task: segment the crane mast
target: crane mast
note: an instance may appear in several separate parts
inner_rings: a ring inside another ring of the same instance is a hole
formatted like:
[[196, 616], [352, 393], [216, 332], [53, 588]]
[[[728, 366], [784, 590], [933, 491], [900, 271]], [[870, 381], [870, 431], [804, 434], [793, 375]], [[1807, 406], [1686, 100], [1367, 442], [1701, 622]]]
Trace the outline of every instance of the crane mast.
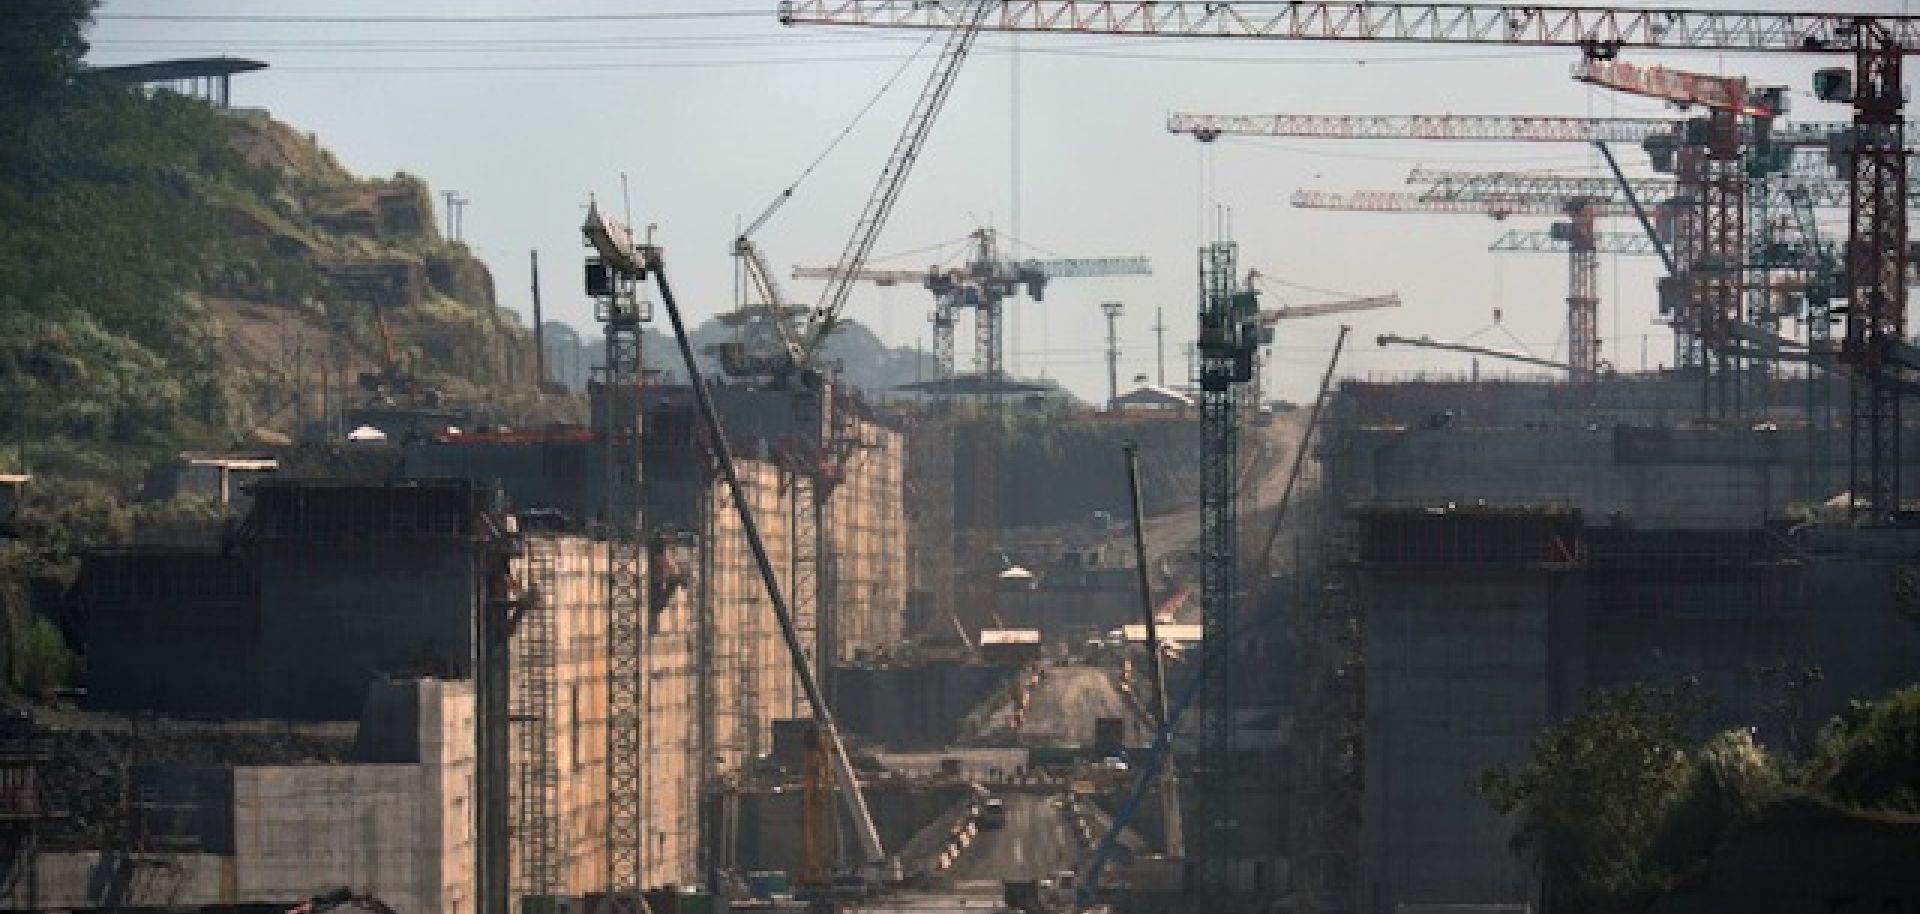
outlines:
[[639, 297], [639, 284], [648, 274], [641, 250], [629, 228], [607, 217], [591, 202], [582, 233], [599, 255], [587, 263], [587, 285], [606, 339], [602, 429], [606, 474], [603, 511], [606, 521], [606, 713], [604, 757], [607, 805], [604, 833], [605, 881], [609, 914], [635, 914], [650, 910], [643, 896], [645, 710], [646, 592], [645, 498], [642, 477], [641, 324], [651, 318], [650, 307]]
[[1238, 434], [1248, 383], [1254, 379], [1254, 365], [1260, 338], [1256, 292], [1238, 282], [1236, 243], [1222, 240], [1200, 248], [1198, 333], [1196, 338], [1201, 426], [1200, 580], [1203, 622], [1202, 651], [1211, 660], [1202, 666], [1200, 700], [1202, 739], [1195, 774], [1199, 814], [1198, 841], [1194, 842], [1202, 892], [1215, 895], [1230, 892], [1232, 863], [1237, 845], [1233, 801], [1236, 767], [1232, 644], [1239, 599]]

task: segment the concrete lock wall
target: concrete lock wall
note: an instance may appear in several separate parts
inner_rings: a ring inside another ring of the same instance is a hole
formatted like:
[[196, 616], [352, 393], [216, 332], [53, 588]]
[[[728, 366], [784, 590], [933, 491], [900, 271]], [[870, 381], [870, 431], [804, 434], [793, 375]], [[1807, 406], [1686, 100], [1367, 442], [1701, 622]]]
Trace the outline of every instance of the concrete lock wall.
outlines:
[[[1789, 503], [1806, 500], [1805, 443], [1803, 436], [1745, 430], [1652, 433], [1649, 429], [1536, 427], [1486, 429], [1414, 427], [1360, 430], [1353, 435], [1351, 456], [1361, 461], [1352, 478], [1357, 485], [1350, 497], [1390, 500], [1440, 499], [1502, 503], [1551, 500], [1569, 502], [1596, 518], [1619, 512], [1641, 526], [1703, 529], [1753, 525], [1781, 516]], [[1827, 477], [1839, 485], [1846, 471], [1838, 464]]]
[[313, 766], [249, 766], [234, 769], [235, 895], [242, 903], [285, 903], [342, 885], [380, 898], [397, 910], [472, 914], [474, 909], [472, 784], [475, 707], [471, 683], [422, 680], [410, 684], [420, 700], [420, 763]]
[[855, 428], [861, 442], [849, 459], [845, 481], [834, 492], [830, 501], [830, 535], [836, 560], [831, 602], [832, 662], [842, 663], [897, 646], [902, 639], [910, 572], [907, 566], [905, 494], [905, 438], [899, 431], [858, 421]]
[[1549, 693], [1550, 615], [1557, 587], [1551, 572], [1480, 569], [1471, 577], [1398, 568], [1362, 574], [1359, 594], [1366, 612], [1366, 782], [1362, 834], [1364, 886], [1374, 911], [1391, 911], [1401, 903], [1525, 902], [1531, 897], [1525, 868], [1507, 853], [1509, 827], [1470, 787], [1475, 772], [1526, 758], [1533, 737], [1552, 720]]
[[[605, 889], [607, 675], [605, 575], [607, 559], [606, 544], [575, 535], [545, 536], [557, 556], [554, 599], [542, 604], [555, 613], [554, 703], [549, 737], [556, 779], [555, 808], [562, 894], [579, 896]], [[681, 588], [653, 619], [642, 666], [644, 711], [642, 721], [644, 848], [641, 856], [643, 885], [697, 881], [697, 808], [699, 785], [694, 692], [699, 669], [695, 655], [696, 604], [690, 588]], [[530, 761], [524, 748], [528, 727], [511, 730], [511, 809], [522, 803], [520, 768]], [[517, 874], [528, 846], [520, 835], [512, 843], [513, 871]], [[527, 669], [515, 669], [513, 687], [517, 696], [527, 687]], [[531, 582], [526, 558], [516, 560], [516, 575]]]
[[[723, 482], [709, 483], [709, 510], [705, 511], [701, 581], [705, 591], [714, 655], [709, 691], [715, 773], [722, 778], [742, 770], [749, 758], [770, 751], [772, 719], [798, 716], [790, 664], [763, 585]], [[783, 590], [791, 591], [790, 488], [781, 486], [780, 474], [771, 464], [743, 460], [737, 469]]]
[[256, 545], [255, 569], [262, 599], [260, 695], [267, 714], [291, 718], [348, 720], [358, 717], [368, 683], [386, 673], [417, 672], [457, 677], [472, 676], [472, 620], [482, 583], [477, 550], [454, 541], [276, 540]]

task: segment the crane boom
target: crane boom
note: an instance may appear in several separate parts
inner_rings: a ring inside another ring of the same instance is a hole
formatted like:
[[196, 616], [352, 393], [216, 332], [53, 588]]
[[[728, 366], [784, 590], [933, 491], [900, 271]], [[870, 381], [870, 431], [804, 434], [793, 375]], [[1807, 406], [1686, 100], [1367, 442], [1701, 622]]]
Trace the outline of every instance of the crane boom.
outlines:
[[819, 304], [809, 316], [799, 342], [802, 360], [810, 360], [836, 325], [854, 278], [859, 274], [930, 133], [931, 127], [951, 92], [959, 70], [994, 3], [989, 0], [957, 0], [947, 8], [953, 17], [937, 26], [952, 29], [901, 134], [879, 176], [839, 260], [836, 274], [830, 281]]
[[1434, 339], [1425, 336], [1414, 338], [1391, 334], [1381, 334], [1375, 340], [1382, 348], [1394, 345], [1458, 352], [1518, 362], [1562, 371], [1569, 370], [1569, 364], [1516, 351]]
[[[1681, 193], [1680, 184], [1671, 178], [1627, 178], [1625, 185], [1613, 177], [1529, 172], [1465, 171], [1437, 169], [1413, 169], [1406, 180], [1410, 184], [1425, 184], [1429, 187], [1418, 194], [1423, 200], [1468, 202], [1477, 200], [1495, 202], [1516, 196], [1543, 195], [1592, 198], [1596, 201], [1626, 202], [1626, 187], [1634, 197], [1646, 201], [1669, 201]], [[1751, 194], [1777, 195], [1783, 202], [1787, 193], [1805, 193], [1807, 204], [1819, 208], [1844, 208], [1849, 205], [1850, 193], [1848, 182], [1811, 173], [1794, 173], [1789, 183], [1763, 182], [1754, 185]], [[1907, 199], [1920, 198], [1920, 171], [1907, 181]]]
[[1167, 132], [1192, 135], [1205, 142], [1223, 135], [1339, 139], [1402, 139], [1529, 142], [1643, 142], [1649, 138], [1672, 133], [1683, 121], [1667, 118], [1628, 118], [1490, 115], [1346, 115], [1293, 114], [1228, 115], [1177, 113], [1168, 116]]
[[[869, 282], [883, 286], [902, 284], [919, 284], [931, 277], [939, 275], [939, 271], [930, 268], [925, 270], [885, 270], [863, 269], [853, 272], [847, 282]], [[794, 279], [815, 279], [836, 280], [844, 274], [839, 268], [795, 266], [791, 274]]]
[[[1565, 254], [1573, 249], [1570, 238], [1563, 233], [1544, 231], [1510, 230], [1489, 245], [1488, 251], [1498, 253], [1546, 253]], [[1654, 256], [1658, 253], [1652, 240], [1644, 234], [1636, 232], [1595, 232], [1592, 237], [1594, 253], [1607, 254]]]
[[1292, 2], [1285, 0], [1123, 0], [1035, 0], [988, 4], [998, 12], [981, 20], [966, 0], [783, 0], [777, 13], [781, 23], [915, 29], [950, 28], [972, 21], [984, 31], [1097, 33], [1159, 37], [1284, 39], [1430, 43], [1436, 42], [1580, 48], [1603, 54], [1624, 48], [1724, 51], [1851, 53], [1873, 42], [1866, 24], [1901, 48], [1920, 48], [1920, 16], [1830, 12], [1782, 12], [1446, 3]]
[[[1602, 201], [1618, 199], [1622, 185], [1611, 177], [1528, 172], [1464, 171], [1415, 168], [1408, 173], [1407, 184], [1428, 185], [1420, 194], [1422, 199], [1453, 201], [1495, 200], [1514, 195], [1571, 198], [1579, 197]], [[1640, 199], [1663, 200], [1673, 198], [1678, 192], [1678, 184], [1670, 178], [1629, 178], [1627, 184]]]
[[1149, 258], [1138, 256], [1121, 257], [1031, 259], [1018, 262], [1010, 272], [1022, 270], [1036, 270], [1050, 279], [1140, 276], [1152, 275]]
[[[1145, 256], [1033, 259], [1019, 261], [1002, 261], [999, 266], [988, 270], [992, 275], [1013, 276], [1025, 272], [1037, 272], [1049, 279], [1142, 276], [1151, 275], [1151, 262]], [[968, 268], [929, 267], [921, 270], [903, 269], [862, 269], [853, 274], [850, 281], [873, 283], [877, 285], [922, 284], [943, 279], [959, 282], [969, 277]], [[791, 273], [794, 279], [835, 279], [843, 275], [839, 268], [796, 266]]]
[[[1308, 139], [1361, 140], [1434, 140], [1480, 142], [1619, 142], [1640, 143], [1678, 136], [1691, 121], [1683, 118], [1629, 118], [1522, 115], [1406, 115], [1400, 114], [1344, 115], [1274, 113], [1259, 114], [1174, 113], [1167, 118], [1168, 133], [1189, 135], [1204, 143], [1226, 136], [1273, 136]], [[1854, 125], [1844, 122], [1808, 122], [1791, 124], [1773, 123], [1766, 135], [1767, 142], [1783, 148], [1832, 150], [1842, 148]]]
[[1589, 59], [1581, 62], [1574, 70], [1574, 79], [1613, 90], [1663, 100], [1682, 107], [1694, 105], [1755, 117], [1775, 117], [1779, 112], [1776, 107], [1759, 99], [1744, 77], [1706, 74], [1654, 66], [1644, 67], [1626, 61]]
[[791, 323], [792, 316], [772, 270], [759, 249], [747, 235], [743, 234], [735, 239], [734, 253], [741, 258], [746, 272], [764, 307], [768, 321], [774, 329], [789, 365], [797, 365], [802, 361], [803, 354]]
[[[1519, 215], [1565, 215], [1569, 198], [1546, 195], [1520, 194], [1486, 197], [1482, 199], [1429, 199], [1418, 193], [1383, 191], [1360, 191], [1345, 193], [1301, 188], [1289, 199], [1294, 208], [1371, 212], [1483, 215], [1496, 219]], [[1589, 204], [1597, 216], [1633, 216], [1635, 211], [1627, 204], [1605, 201]]]
[[1396, 292], [1384, 295], [1370, 296], [1344, 300], [1293, 306], [1285, 306], [1261, 310], [1256, 317], [1260, 324], [1269, 325], [1281, 320], [1303, 318], [1358, 311], [1401, 307], [1401, 301]]

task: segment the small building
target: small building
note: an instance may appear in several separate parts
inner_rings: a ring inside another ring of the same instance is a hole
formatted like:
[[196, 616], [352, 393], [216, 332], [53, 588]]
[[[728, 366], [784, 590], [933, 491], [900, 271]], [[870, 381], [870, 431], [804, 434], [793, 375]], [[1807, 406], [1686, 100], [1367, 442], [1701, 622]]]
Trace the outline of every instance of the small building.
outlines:
[[147, 496], [163, 500], [181, 496], [212, 499], [224, 507], [233, 507], [244, 511], [252, 499], [244, 492], [248, 485], [278, 472], [279, 465], [276, 459], [261, 456], [196, 452], [182, 452], [170, 463], [160, 468], [150, 480]]
[[1041, 657], [1042, 636], [1040, 629], [1028, 628], [1024, 629], [985, 629], [981, 631], [978, 644], [982, 660], [994, 664], [1018, 664], [1036, 661]]
[[1185, 414], [1194, 407], [1193, 398], [1173, 389], [1157, 385], [1145, 385], [1134, 390], [1117, 396], [1114, 401], [1114, 411], [1124, 412]]
[[[1170, 645], [1183, 648], [1199, 644], [1203, 637], [1203, 626], [1199, 624], [1186, 624], [1182, 623], [1166, 624], [1156, 624], [1156, 635], [1163, 645]], [[1144, 645], [1146, 641], [1145, 624], [1127, 624], [1120, 627], [1121, 637], [1128, 646]]]
[[25, 489], [32, 478], [29, 474], [0, 474], [0, 520], [11, 519], [24, 499]]

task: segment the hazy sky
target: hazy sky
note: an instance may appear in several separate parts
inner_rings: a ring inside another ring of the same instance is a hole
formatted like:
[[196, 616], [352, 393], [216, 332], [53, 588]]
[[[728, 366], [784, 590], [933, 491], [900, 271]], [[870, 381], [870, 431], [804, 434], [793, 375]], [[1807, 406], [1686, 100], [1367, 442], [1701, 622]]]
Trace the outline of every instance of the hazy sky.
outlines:
[[[1251, 139], [1204, 145], [1164, 132], [1167, 113], [1472, 113], [1663, 117], [1661, 104], [1593, 89], [1569, 79], [1576, 52], [1463, 45], [1380, 45], [1058, 36], [982, 37], [877, 246], [873, 265], [914, 269], [951, 254], [976, 225], [1018, 235], [1032, 256], [1150, 255], [1156, 275], [1138, 280], [1062, 280], [1010, 316], [1009, 365], [1023, 374], [1055, 377], [1089, 400], [1105, 397], [1103, 301], [1123, 301], [1121, 378], [1155, 373], [1154, 307], [1165, 308], [1169, 382], [1182, 377], [1194, 319], [1195, 251], [1224, 207], [1244, 264], [1283, 282], [1270, 305], [1397, 291], [1405, 307], [1346, 316], [1356, 335], [1342, 369], [1349, 376], [1468, 370], [1467, 356], [1375, 347], [1380, 332], [1462, 339], [1564, 355], [1565, 256], [1488, 254], [1485, 246], [1508, 227], [1546, 229], [1551, 219], [1331, 213], [1288, 208], [1294, 188], [1402, 190], [1410, 167], [1601, 171], [1597, 156], [1579, 145]], [[784, 277], [793, 264], [830, 265], [837, 257], [936, 55], [920, 33], [781, 27], [770, 2], [671, 0], [335, 0], [105, 0], [92, 36], [96, 64], [218, 53], [265, 59], [272, 69], [235, 79], [235, 105], [262, 107], [318, 137], [357, 173], [410, 172], [466, 197], [465, 239], [492, 268], [503, 304], [528, 312], [528, 251], [540, 251], [546, 314], [590, 330], [591, 310], [579, 288], [579, 222], [590, 193], [617, 206], [627, 173], [635, 222], [657, 224], [677, 293], [693, 320], [731, 307], [735, 288], [730, 240], [838, 136], [896, 70], [904, 74], [755, 238]], [[1670, 360], [1671, 334], [1653, 321], [1654, 258], [1602, 259], [1602, 355], [1626, 369]], [[1790, 121], [1843, 121], [1849, 110], [1810, 97], [1812, 70], [1851, 63], [1842, 55], [1634, 55], [1635, 62], [1746, 76], [1792, 89]], [[1273, 355], [1273, 396], [1310, 398], [1342, 317], [1283, 323]], [[927, 342], [928, 294], [914, 287], [858, 287], [847, 312], [899, 346]], [[1849, 0], [1848, 11], [1902, 14], [1902, 0]], [[1792, 3], [1694, 1], [1692, 7], [1789, 9]], [[813, 301], [820, 284], [785, 281], [790, 298]], [[1645, 155], [1622, 147], [1622, 162], [1644, 173]], [[961, 325], [960, 363], [968, 363], [971, 328]]]

